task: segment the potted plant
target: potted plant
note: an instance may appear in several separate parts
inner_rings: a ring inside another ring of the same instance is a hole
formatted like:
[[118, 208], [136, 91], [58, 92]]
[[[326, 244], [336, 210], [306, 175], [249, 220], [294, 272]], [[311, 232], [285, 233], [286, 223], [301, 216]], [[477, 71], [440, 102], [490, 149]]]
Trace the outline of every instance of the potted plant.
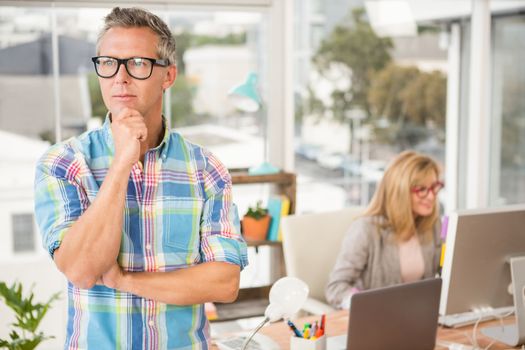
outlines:
[[242, 222], [242, 226], [243, 234], [246, 240], [265, 240], [266, 238], [271, 218], [269, 214], [267, 209], [262, 207], [262, 202], [258, 201], [255, 207], [249, 207], [248, 210], [244, 216]]
[[0, 298], [4, 299], [5, 304], [15, 313], [16, 322], [12, 323], [12, 328], [9, 335], [10, 339], [0, 339], [0, 348], [5, 348], [11, 350], [30, 350], [36, 348], [41, 342], [55, 337], [46, 335], [38, 330], [39, 325], [54, 301], [59, 300], [59, 292], [53, 295], [44, 303], [35, 303], [33, 292], [30, 292], [28, 297], [23, 297], [22, 284], [15, 282], [12, 286], [8, 287], [5, 282], [0, 282]]

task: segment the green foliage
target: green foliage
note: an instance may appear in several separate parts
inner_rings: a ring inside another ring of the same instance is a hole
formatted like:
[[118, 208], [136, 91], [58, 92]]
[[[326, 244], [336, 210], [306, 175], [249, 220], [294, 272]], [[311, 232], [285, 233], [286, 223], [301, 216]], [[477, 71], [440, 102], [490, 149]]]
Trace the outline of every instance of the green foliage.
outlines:
[[394, 144], [398, 143], [407, 147], [412, 147], [429, 136], [427, 129], [432, 128], [440, 130], [444, 130], [446, 115], [446, 77], [441, 73], [436, 71], [429, 73], [423, 72], [415, 67], [404, 67], [392, 64], [374, 75], [368, 96], [372, 114], [376, 118], [388, 119], [390, 127], [382, 130], [376, 130], [376, 135], [379, 141]]
[[434, 124], [444, 128], [446, 117], [446, 78], [441, 72], [435, 71], [430, 73], [420, 72], [417, 78], [405, 87], [402, 98], [405, 101], [407, 117], [415, 123], [419, 125], [425, 125]]
[[257, 220], [258, 220], [268, 215], [268, 211], [267, 209], [262, 207], [262, 201], [258, 201], [255, 207], [249, 207], [247, 212], [245, 216], [251, 217]]
[[[501, 143], [501, 165], [509, 170], [513, 169], [521, 172], [525, 167], [525, 158], [523, 155], [523, 149], [525, 130], [525, 118], [523, 118], [523, 111], [525, 111], [525, 100], [523, 97], [525, 93], [525, 86], [521, 83], [520, 79], [508, 79], [504, 85], [502, 93], [501, 116], [501, 139], [505, 141]], [[516, 180], [518, 184], [521, 180]]]
[[196, 86], [188, 77], [179, 75], [172, 87], [171, 91], [172, 127], [178, 127], [192, 125], [199, 123], [205, 123], [209, 116], [205, 115], [199, 115], [195, 114], [193, 106], [193, 101], [195, 94]]
[[99, 85], [98, 78], [95, 72], [88, 74], [88, 85], [90, 97], [92, 113], [92, 116], [97, 117], [104, 118], [107, 112], [106, 106], [105, 106]]
[[422, 72], [415, 67], [404, 67], [391, 64], [381, 71], [375, 74], [368, 96], [372, 114], [377, 117], [386, 118], [394, 123], [402, 123], [406, 120], [410, 121], [416, 125], [426, 126], [430, 123], [441, 126], [445, 124], [446, 88], [446, 77], [441, 73], [436, 71], [431, 73]]
[[246, 35], [245, 31], [240, 33], [229, 33], [228, 35], [221, 37], [200, 35], [196, 35], [193, 37], [192, 46], [215, 45], [242, 45], [246, 43]]
[[192, 34], [188, 32], [184, 31], [180, 33], [176, 34], [175, 33], [176, 45], [177, 67], [178, 77], [185, 74], [186, 70], [185, 64], [183, 58], [186, 51], [190, 48], [192, 39]]
[[378, 71], [391, 61], [391, 57], [389, 51], [393, 46], [391, 39], [378, 37], [364, 17], [365, 12], [363, 8], [353, 10], [345, 24], [337, 26], [326, 40], [322, 42], [314, 58], [314, 62], [322, 74], [327, 71], [335, 64], [343, 65], [351, 71], [351, 84], [347, 91], [337, 90], [331, 95], [334, 101], [333, 114], [336, 118], [342, 120], [345, 111], [354, 108], [362, 109], [370, 115], [369, 103], [367, 95], [371, 80], [371, 74]]
[[403, 92], [407, 86], [419, 76], [420, 72], [416, 67], [406, 67], [398, 66], [394, 64], [390, 64], [384, 69], [375, 74], [372, 84], [368, 93], [368, 97], [371, 108], [372, 115], [376, 117], [386, 118], [392, 122], [401, 122], [406, 116], [406, 107], [405, 98], [410, 96]]
[[417, 31], [418, 35], [426, 33], [439, 34], [441, 30], [442, 30], [440, 26], [432, 25], [423, 25], [419, 24], [417, 28]]
[[41, 332], [37, 332], [39, 325], [53, 302], [59, 298], [59, 293], [52, 295], [48, 301], [44, 303], [36, 303], [33, 301], [34, 295], [31, 291], [28, 297], [22, 296], [22, 287], [21, 283], [14, 283], [10, 288], [4, 282], [0, 282], [0, 296], [4, 299], [5, 303], [15, 314], [16, 322], [12, 324], [13, 328], [9, 334], [10, 340], [0, 339], [0, 348], [4, 348], [12, 350], [28, 350], [36, 348], [42, 341], [53, 338], [52, 336], [46, 336]]
[[54, 130], [44, 130], [46, 131], [41, 131], [39, 134], [39, 136], [42, 141], [46, 141], [50, 143], [50, 144], [54, 144], [55, 142], [55, 134]]
[[381, 128], [375, 127], [374, 132], [375, 140], [381, 143], [389, 144], [397, 148], [398, 151], [415, 148], [420, 143], [432, 136], [433, 130], [423, 126], [415, 124], [409, 121], [406, 121], [402, 124], [393, 124], [385, 128]]

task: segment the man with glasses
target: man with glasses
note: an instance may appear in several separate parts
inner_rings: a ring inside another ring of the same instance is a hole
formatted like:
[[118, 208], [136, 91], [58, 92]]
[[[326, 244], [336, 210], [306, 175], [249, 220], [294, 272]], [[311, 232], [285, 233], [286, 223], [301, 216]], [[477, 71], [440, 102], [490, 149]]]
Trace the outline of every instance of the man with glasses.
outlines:
[[176, 64], [175, 41], [167, 25], [158, 17], [141, 9], [116, 7], [105, 19], [105, 25], [97, 42], [97, 56], [92, 58], [108, 114], [102, 127], [53, 146], [46, 152], [37, 165], [35, 188], [35, 211], [44, 244], [58, 268], [67, 277], [69, 306], [66, 349], [206, 349], [209, 345], [209, 327], [202, 304], [209, 301], [230, 302], [237, 298], [240, 271], [247, 263], [246, 246], [239, 232], [238, 218], [231, 194], [231, 178], [223, 164], [208, 151], [187, 141], [176, 132], [168, 130], [162, 114], [163, 92], [173, 84], [177, 73]]

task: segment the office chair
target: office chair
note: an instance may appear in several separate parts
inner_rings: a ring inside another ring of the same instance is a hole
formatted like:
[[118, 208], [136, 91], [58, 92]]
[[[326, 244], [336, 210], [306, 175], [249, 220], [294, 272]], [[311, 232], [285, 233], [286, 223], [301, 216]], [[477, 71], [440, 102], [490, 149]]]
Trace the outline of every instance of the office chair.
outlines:
[[324, 290], [340, 249], [343, 238], [353, 219], [365, 209], [361, 207], [353, 207], [335, 211], [311, 214], [283, 216], [281, 224], [282, 228], [283, 250], [287, 276], [301, 278], [310, 288], [309, 298], [301, 310], [311, 314], [318, 315], [336, 310], [326, 302]]

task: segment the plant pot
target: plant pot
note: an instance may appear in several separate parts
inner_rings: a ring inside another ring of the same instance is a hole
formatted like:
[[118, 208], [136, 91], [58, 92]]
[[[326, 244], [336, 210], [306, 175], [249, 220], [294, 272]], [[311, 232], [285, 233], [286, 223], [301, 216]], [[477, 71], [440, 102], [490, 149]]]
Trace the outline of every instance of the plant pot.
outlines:
[[246, 240], [256, 241], [257, 240], [266, 240], [268, 229], [270, 224], [271, 216], [267, 215], [259, 219], [256, 219], [252, 217], [244, 216], [242, 222], [243, 234]]

